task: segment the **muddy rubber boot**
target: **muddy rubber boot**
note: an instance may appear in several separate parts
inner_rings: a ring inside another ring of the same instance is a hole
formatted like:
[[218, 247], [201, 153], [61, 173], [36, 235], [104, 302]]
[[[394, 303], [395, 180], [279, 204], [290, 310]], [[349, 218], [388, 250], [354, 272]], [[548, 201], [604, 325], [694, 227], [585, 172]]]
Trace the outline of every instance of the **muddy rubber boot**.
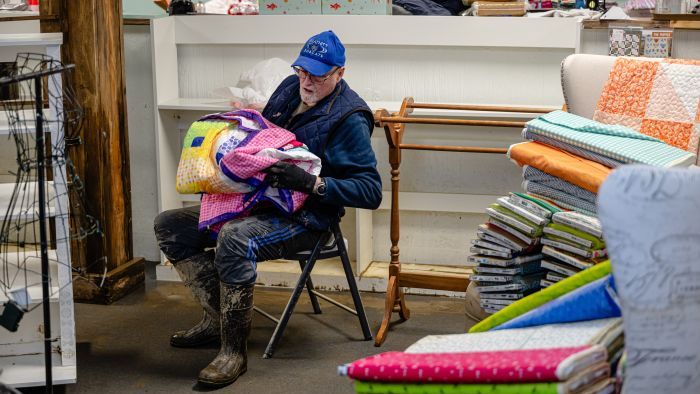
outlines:
[[202, 320], [189, 330], [178, 331], [171, 336], [170, 342], [172, 346], [185, 348], [201, 346], [219, 340], [220, 334], [220, 321], [219, 317], [220, 301], [220, 295], [218, 273], [214, 265], [214, 250], [201, 253], [173, 264], [184, 283], [191, 291], [194, 297], [204, 309]]
[[224, 386], [232, 383], [247, 370], [247, 341], [250, 331], [252, 319], [254, 284], [246, 285], [229, 285], [221, 282], [221, 313], [221, 349], [216, 358], [205, 368], [199, 374], [198, 383], [209, 386]]

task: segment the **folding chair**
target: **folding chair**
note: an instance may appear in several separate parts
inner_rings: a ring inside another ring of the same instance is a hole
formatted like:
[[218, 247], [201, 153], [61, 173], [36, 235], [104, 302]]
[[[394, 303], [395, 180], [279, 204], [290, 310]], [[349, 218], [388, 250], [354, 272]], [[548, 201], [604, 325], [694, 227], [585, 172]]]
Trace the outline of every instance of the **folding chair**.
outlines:
[[[299, 252], [287, 258], [299, 261], [302, 272], [297, 283], [280, 319], [276, 318], [258, 307], [254, 307], [254, 310], [277, 324], [275, 329], [264, 353], [262, 358], [271, 358], [292, 314], [304, 287], [306, 287], [315, 314], [322, 314], [318, 299], [318, 297], [357, 316], [364, 336], [364, 340], [373, 340], [366, 317], [351, 265], [342, 233], [339, 224], [332, 225], [330, 231], [322, 234], [312, 250]], [[340, 257], [353, 300], [355, 309], [349, 307], [314, 290], [310, 274], [317, 260], [332, 258]]]

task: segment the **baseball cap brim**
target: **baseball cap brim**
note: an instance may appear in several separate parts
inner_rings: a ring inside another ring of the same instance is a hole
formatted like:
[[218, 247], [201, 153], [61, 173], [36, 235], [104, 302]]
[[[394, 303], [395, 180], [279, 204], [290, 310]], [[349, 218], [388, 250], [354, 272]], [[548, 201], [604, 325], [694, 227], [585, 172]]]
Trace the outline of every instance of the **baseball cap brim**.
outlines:
[[301, 67], [312, 75], [317, 76], [323, 76], [333, 69], [335, 66], [327, 64], [305, 56], [299, 56], [292, 66], [297, 66]]

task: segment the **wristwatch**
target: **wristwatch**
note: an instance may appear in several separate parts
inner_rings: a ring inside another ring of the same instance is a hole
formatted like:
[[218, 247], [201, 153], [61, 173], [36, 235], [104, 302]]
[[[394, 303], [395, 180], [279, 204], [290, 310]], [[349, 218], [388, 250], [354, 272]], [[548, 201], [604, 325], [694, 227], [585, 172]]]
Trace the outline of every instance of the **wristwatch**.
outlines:
[[313, 191], [315, 195], [323, 196], [325, 195], [327, 191], [327, 187], [325, 181], [321, 177], [319, 182], [315, 187]]

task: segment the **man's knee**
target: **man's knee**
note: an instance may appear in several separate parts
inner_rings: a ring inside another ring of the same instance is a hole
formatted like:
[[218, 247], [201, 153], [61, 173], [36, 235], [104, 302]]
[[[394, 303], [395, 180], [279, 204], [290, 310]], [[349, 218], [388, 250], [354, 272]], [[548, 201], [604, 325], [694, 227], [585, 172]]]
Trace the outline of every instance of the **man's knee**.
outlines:
[[234, 220], [228, 222], [221, 228], [217, 238], [217, 253], [221, 253], [227, 257], [236, 258], [234, 257], [245, 258], [248, 247], [249, 241], [252, 235], [245, 220]]

